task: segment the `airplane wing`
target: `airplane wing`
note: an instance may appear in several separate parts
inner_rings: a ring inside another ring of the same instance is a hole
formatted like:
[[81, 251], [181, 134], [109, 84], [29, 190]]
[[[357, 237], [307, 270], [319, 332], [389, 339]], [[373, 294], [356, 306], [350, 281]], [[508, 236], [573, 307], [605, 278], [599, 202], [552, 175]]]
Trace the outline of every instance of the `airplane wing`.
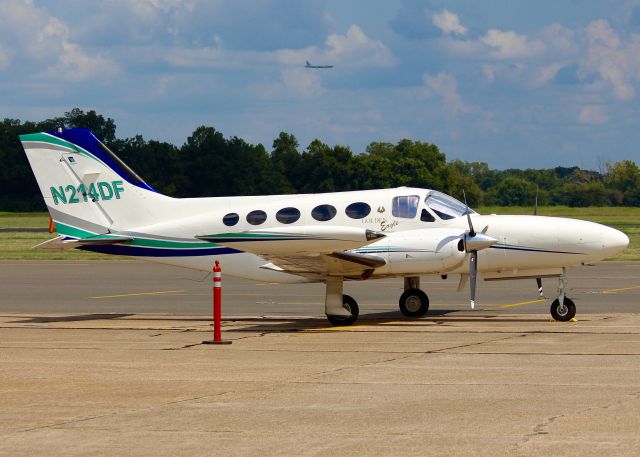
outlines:
[[331, 276], [340, 276], [365, 278], [372, 274], [375, 268], [385, 265], [386, 261], [379, 256], [360, 254], [347, 251], [379, 241], [385, 234], [373, 230], [339, 226], [302, 226], [252, 230], [236, 233], [226, 233], [197, 236], [196, 238], [258, 255], [270, 261], [261, 268], [290, 273], [312, 278]]

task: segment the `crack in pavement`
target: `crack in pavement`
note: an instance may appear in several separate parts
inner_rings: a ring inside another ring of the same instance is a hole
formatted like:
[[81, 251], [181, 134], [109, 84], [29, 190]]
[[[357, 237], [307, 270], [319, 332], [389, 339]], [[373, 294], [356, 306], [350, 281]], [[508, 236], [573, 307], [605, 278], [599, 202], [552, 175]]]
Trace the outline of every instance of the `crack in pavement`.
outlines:
[[134, 414], [139, 412], [152, 410], [196, 400], [211, 397], [216, 397], [230, 393], [226, 391], [212, 395], [206, 395], [179, 400], [172, 401], [159, 404], [131, 410], [123, 411], [118, 411], [110, 413], [73, 419], [56, 423], [43, 425], [26, 429], [19, 430], [19, 432], [28, 432], [51, 428], [56, 428], [71, 424], [79, 423], [112, 416]]
[[348, 370], [364, 368], [410, 358], [428, 354], [438, 354], [448, 350], [474, 346], [511, 339], [517, 337], [522, 337], [526, 335], [517, 334], [519, 335], [513, 335], [506, 337], [459, 345], [438, 349], [426, 351], [419, 351], [407, 353], [401, 353], [402, 355], [372, 362], [362, 364], [355, 366], [351, 366], [341, 367], [336, 369], [324, 371], [311, 376], [311, 379], [316, 379], [329, 374], [334, 374]]
[[522, 442], [514, 444], [516, 450], [536, 438], [541, 436], [550, 434], [549, 428], [556, 420], [568, 417], [572, 415], [578, 415], [588, 413], [595, 410], [605, 410], [622, 404], [632, 399], [640, 399], [640, 391], [624, 394], [622, 398], [621, 398], [608, 404], [602, 405], [589, 406], [578, 410], [574, 412], [569, 412], [546, 418], [541, 422], [534, 426], [531, 433], [524, 435]]

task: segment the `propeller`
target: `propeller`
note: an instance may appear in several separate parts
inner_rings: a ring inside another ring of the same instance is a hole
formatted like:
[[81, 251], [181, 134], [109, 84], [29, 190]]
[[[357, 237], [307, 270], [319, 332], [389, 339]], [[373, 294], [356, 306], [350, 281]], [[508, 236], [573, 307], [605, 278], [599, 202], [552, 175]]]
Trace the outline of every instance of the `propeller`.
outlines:
[[485, 234], [488, 226], [484, 228], [482, 232], [478, 234], [474, 229], [470, 215], [470, 211], [468, 206], [465, 192], [463, 191], [463, 195], [466, 208], [465, 212], [467, 217], [467, 221], [469, 226], [469, 231], [464, 234], [464, 243], [465, 249], [470, 255], [469, 273], [470, 291], [470, 301], [471, 309], [475, 309], [476, 290], [478, 259], [478, 251], [487, 248], [496, 243], [498, 240]]

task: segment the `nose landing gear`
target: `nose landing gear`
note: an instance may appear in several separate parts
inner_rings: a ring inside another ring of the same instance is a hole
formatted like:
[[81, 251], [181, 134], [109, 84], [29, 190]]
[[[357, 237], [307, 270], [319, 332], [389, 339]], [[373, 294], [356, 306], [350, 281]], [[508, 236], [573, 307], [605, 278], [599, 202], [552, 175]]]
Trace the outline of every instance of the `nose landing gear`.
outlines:
[[564, 268], [563, 267], [562, 274], [559, 279], [559, 295], [558, 299], [554, 300], [550, 308], [550, 313], [554, 320], [564, 322], [569, 321], [575, 317], [576, 313], [576, 307], [573, 301], [569, 298], [565, 296], [565, 289], [567, 281]]
[[554, 320], [564, 322], [569, 321], [575, 317], [576, 311], [576, 307], [573, 301], [569, 298], [565, 297], [562, 303], [559, 299], [554, 300], [550, 308], [550, 313]]

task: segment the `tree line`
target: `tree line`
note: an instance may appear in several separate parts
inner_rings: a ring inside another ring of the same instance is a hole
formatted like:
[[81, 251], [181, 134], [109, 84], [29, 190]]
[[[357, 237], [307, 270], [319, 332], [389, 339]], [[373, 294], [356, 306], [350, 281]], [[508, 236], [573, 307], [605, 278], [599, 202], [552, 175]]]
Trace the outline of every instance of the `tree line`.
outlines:
[[261, 144], [253, 145], [236, 136], [227, 138], [213, 127], [199, 126], [181, 147], [165, 142], [145, 139], [140, 134], [130, 138], [117, 138], [115, 121], [95, 112], [74, 108], [62, 116], [38, 122], [4, 119], [0, 124], [0, 157], [3, 165], [0, 172], [0, 211], [29, 211], [46, 209], [18, 138], [20, 134], [64, 128], [81, 127], [89, 129], [150, 185], [163, 194], [178, 197], [287, 194], [343, 191], [405, 186], [436, 189], [461, 199], [464, 193], [470, 205], [532, 206], [537, 196], [539, 205], [596, 206], [640, 206], [640, 167], [632, 160], [603, 164], [598, 171], [582, 169], [578, 167], [558, 167], [547, 169], [522, 169], [493, 170], [484, 162], [447, 161], [445, 154], [435, 144], [404, 139], [396, 143], [372, 142], [363, 153], [354, 154], [350, 148], [340, 145], [330, 146], [316, 139], [302, 150], [295, 136], [282, 131], [268, 150]]

